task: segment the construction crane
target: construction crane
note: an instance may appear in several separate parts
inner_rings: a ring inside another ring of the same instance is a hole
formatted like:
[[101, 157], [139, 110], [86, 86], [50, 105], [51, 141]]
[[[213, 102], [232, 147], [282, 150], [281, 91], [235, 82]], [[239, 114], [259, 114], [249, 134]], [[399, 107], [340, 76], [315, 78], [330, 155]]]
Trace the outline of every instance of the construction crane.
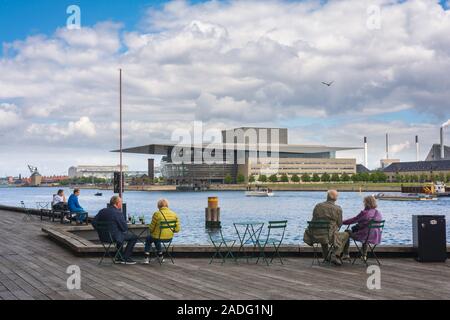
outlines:
[[34, 166], [30, 165], [28, 165], [28, 167], [30, 171], [31, 175], [39, 175], [38, 168]]

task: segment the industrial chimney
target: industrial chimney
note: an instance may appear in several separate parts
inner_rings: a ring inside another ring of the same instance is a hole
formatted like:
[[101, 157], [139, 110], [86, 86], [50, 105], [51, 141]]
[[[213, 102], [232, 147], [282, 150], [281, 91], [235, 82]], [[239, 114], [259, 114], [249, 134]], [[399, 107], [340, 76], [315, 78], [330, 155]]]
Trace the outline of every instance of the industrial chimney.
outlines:
[[442, 161], [445, 157], [445, 155], [444, 148], [445, 148], [444, 143], [444, 127], [443, 125], [440, 129], [440, 144], [441, 154], [440, 158]]
[[367, 137], [364, 137], [364, 165], [367, 169], [368, 167], [368, 150]]
[[416, 147], [416, 161], [420, 161], [419, 159], [420, 155], [419, 157], [420, 152], [419, 145], [419, 139], [417, 135], [416, 135], [415, 139]]
[[389, 140], [388, 133], [386, 133], [386, 159], [389, 159]]

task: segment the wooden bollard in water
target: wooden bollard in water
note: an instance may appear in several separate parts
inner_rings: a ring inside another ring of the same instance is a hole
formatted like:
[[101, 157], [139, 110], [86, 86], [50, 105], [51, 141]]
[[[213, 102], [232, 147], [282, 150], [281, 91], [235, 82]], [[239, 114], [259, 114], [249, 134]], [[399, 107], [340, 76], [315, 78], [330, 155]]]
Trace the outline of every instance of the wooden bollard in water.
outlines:
[[205, 210], [205, 224], [207, 228], [219, 228], [220, 226], [220, 209], [218, 206], [218, 197], [208, 197], [208, 206]]

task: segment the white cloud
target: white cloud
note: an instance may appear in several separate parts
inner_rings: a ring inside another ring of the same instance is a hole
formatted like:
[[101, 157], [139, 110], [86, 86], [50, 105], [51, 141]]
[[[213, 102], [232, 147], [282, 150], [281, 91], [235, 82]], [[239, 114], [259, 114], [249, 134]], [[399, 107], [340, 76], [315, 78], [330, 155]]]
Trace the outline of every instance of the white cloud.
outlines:
[[71, 121], [67, 123], [63, 124], [58, 124], [54, 123], [50, 124], [31, 124], [27, 129], [28, 134], [34, 137], [40, 137], [44, 139], [48, 142], [52, 142], [63, 141], [67, 138], [75, 136], [79, 138], [92, 138], [96, 136], [96, 128], [94, 123], [87, 117], [82, 117], [77, 121]]
[[405, 141], [405, 142], [397, 144], [394, 144], [390, 146], [390, 152], [396, 154], [406, 149], [409, 149], [410, 147], [410, 143], [409, 141]]
[[18, 113], [18, 110], [16, 106], [12, 104], [5, 103], [1, 103], [0, 106], [0, 131], [1, 131], [12, 128], [19, 125], [21, 121], [20, 116]]

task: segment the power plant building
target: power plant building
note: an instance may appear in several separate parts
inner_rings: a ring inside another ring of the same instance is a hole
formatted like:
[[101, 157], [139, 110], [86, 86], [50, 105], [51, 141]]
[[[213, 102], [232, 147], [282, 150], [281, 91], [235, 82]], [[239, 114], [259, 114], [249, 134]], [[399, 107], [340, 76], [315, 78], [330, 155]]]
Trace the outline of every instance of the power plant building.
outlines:
[[[289, 176], [307, 174], [337, 174], [341, 175], [345, 173], [349, 175], [356, 173], [356, 159], [346, 159], [336, 158], [336, 152], [355, 149], [363, 149], [358, 147], [332, 147], [320, 145], [300, 145], [288, 143], [288, 128], [259, 128], [243, 127], [234, 129], [222, 131], [222, 142], [215, 144], [205, 144], [181, 145], [172, 143], [162, 144], [152, 144], [124, 149], [123, 152], [128, 153], [156, 155], [162, 155], [161, 168], [161, 174], [168, 183], [180, 185], [192, 185], [199, 186], [218, 183], [224, 183], [227, 177], [231, 177], [232, 181], [236, 183], [238, 175], [242, 175], [246, 181], [253, 175], [256, 179], [261, 175], [270, 175], [275, 174], [279, 176], [285, 174]], [[207, 160], [205, 155], [211, 156]]]

